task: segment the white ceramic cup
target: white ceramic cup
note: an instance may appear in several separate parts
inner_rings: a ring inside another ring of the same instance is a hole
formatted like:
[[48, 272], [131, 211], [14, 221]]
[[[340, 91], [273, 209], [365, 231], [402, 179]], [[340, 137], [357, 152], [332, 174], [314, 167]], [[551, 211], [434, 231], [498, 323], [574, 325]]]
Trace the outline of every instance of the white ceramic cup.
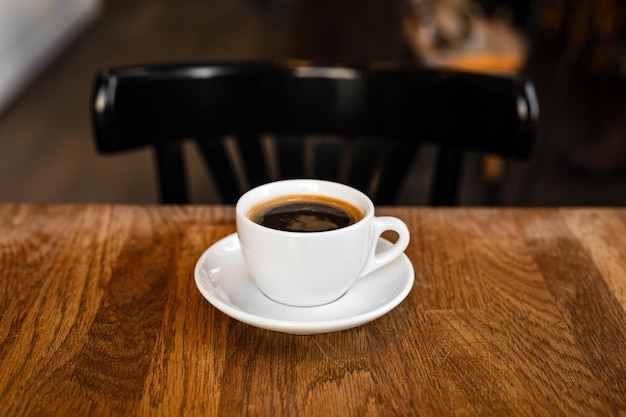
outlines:
[[[245, 263], [255, 283], [266, 296], [282, 304], [305, 307], [325, 304], [340, 298], [353, 284], [357, 278], [363, 277], [400, 256], [408, 245], [410, 236], [406, 223], [394, 217], [375, 217], [373, 202], [363, 193], [346, 185], [321, 180], [299, 179], [273, 182], [255, 188], [245, 193], [238, 201], [236, 207], [236, 217], [237, 231]], [[346, 227], [322, 232], [299, 232], [276, 230], [256, 223], [248, 217], [250, 210], [259, 204], [278, 197], [289, 195], [319, 195], [328, 196], [348, 202], [359, 209], [364, 216], [358, 221]], [[388, 230], [397, 232], [398, 238], [392, 247], [380, 253], [376, 253], [376, 246], [381, 234]]]

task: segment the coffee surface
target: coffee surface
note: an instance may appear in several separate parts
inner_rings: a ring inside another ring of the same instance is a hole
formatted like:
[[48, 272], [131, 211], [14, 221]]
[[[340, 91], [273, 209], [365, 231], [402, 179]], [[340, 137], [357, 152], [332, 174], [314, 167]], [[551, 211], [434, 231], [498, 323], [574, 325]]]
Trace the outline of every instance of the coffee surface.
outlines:
[[345, 227], [355, 223], [363, 217], [360, 210], [345, 201], [325, 196], [307, 196], [303, 195], [281, 197], [262, 203], [252, 209], [249, 214], [249, 218], [259, 224], [273, 229], [296, 232], [319, 232], [333, 230]]

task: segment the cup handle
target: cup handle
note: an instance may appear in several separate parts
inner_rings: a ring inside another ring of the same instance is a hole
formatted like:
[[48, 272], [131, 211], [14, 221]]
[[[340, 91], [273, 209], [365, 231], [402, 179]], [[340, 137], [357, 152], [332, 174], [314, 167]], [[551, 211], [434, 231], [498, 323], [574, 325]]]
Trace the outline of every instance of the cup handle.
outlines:
[[[373, 218], [371, 226], [372, 230], [372, 238], [370, 251], [365, 263], [358, 277], [363, 277], [375, 270], [389, 263], [402, 254], [407, 247], [410, 239], [410, 234], [408, 228], [404, 222], [398, 218], [387, 216]], [[380, 253], [376, 253], [377, 244], [381, 235], [384, 231], [395, 231], [399, 236], [397, 241], [389, 248]]]

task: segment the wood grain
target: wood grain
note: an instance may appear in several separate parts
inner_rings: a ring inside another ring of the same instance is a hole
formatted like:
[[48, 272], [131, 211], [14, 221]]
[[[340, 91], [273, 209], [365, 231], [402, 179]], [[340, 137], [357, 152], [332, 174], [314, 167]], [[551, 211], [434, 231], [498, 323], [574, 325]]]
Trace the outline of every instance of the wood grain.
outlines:
[[381, 208], [378, 213], [397, 216], [407, 221], [413, 238], [407, 252], [416, 270], [415, 285], [406, 300], [390, 313], [366, 325], [345, 331], [311, 336], [295, 336], [258, 329], [228, 318], [204, 300], [194, 285], [193, 268], [200, 254], [215, 241], [235, 231], [232, 206], [137, 206], [0, 204], [0, 415], [22, 416], [47, 415], [286, 415], [549, 416], [625, 416], [626, 407], [626, 209], [447, 209]]

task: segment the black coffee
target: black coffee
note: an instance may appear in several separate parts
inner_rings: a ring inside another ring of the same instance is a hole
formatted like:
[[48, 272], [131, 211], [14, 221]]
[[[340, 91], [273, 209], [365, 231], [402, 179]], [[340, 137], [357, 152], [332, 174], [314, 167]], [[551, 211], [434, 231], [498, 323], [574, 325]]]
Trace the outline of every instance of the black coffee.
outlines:
[[281, 197], [260, 204], [250, 210], [249, 218], [257, 223], [270, 228], [284, 231], [301, 232], [322, 232], [346, 227], [359, 221], [363, 216], [359, 209], [348, 203], [341, 200], [323, 196], [296, 195]]

